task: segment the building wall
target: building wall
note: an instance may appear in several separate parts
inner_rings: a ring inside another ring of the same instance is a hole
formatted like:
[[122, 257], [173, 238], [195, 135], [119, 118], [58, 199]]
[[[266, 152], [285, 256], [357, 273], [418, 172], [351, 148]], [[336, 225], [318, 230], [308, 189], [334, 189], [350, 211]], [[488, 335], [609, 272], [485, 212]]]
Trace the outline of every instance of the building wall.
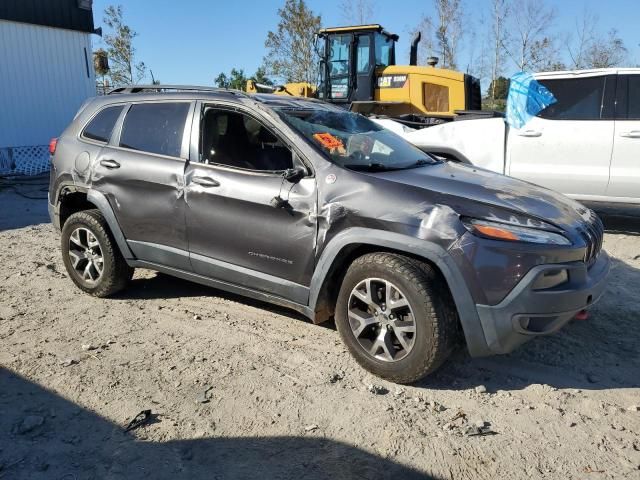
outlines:
[[21, 147], [48, 144], [50, 138], [58, 136], [70, 122], [85, 99], [96, 94], [92, 57], [91, 37], [89, 33], [0, 20], [0, 149], [8, 147]]

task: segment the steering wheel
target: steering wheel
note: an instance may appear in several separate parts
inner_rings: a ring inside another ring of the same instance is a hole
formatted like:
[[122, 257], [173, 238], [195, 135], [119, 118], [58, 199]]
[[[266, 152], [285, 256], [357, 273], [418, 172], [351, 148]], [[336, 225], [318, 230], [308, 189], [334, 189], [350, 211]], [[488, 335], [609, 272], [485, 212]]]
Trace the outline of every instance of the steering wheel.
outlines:
[[361, 151], [357, 150], [353, 152], [353, 153], [349, 155], [349, 159], [354, 161], [354, 162], [359, 164], [362, 163], [362, 164], [367, 163], [365, 154]]

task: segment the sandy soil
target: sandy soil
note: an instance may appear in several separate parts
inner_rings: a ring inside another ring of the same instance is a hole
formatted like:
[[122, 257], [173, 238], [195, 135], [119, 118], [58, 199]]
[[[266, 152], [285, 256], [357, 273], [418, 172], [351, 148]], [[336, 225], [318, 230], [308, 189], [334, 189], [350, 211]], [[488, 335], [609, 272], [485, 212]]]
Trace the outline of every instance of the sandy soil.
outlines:
[[[59, 252], [59, 239], [47, 221], [45, 200], [29, 200], [7, 188], [0, 192], [0, 479], [94, 479], [379, 478], [458, 478], [640, 479], [640, 237], [638, 228], [619, 223], [615, 228], [632, 232], [606, 234], [605, 247], [615, 259], [608, 290], [587, 321], [573, 322], [557, 335], [534, 340], [511, 355], [474, 361], [462, 349], [436, 374], [414, 386], [401, 388], [367, 374], [350, 358], [332, 326], [315, 326], [294, 313], [140, 269], [126, 292], [112, 299], [94, 299], [77, 290], [66, 276]], [[152, 411], [148, 424], [126, 433], [124, 428], [135, 415], [146, 408]], [[19, 187], [19, 193], [42, 197], [39, 186]]]

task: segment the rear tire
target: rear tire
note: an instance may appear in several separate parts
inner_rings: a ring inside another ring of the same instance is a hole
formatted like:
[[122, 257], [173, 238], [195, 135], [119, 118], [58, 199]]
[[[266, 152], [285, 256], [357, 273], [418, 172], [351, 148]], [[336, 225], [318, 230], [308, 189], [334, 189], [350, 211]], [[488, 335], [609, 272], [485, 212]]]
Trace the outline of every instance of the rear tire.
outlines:
[[435, 269], [427, 263], [396, 254], [384, 253], [371, 253], [358, 258], [350, 266], [343, 280], [337, 301], [335, 318], [338, 331], [350, 352], [361, 366], [370, 372], [385, 379], [401, 384], [414, 382], [434, 371], [444, 362], [454, 348], [457, 338], [457, 314], [446, 283]]
[[105, 220], [99, 210], [94, 209], [74, 213], [64, 223], [61, 234], [61, 246], [63, 261], [71, 280], [83, 291], [97, 297], [107, 297], [123, 289], [132, 277], [134, 269], [127, 265]]

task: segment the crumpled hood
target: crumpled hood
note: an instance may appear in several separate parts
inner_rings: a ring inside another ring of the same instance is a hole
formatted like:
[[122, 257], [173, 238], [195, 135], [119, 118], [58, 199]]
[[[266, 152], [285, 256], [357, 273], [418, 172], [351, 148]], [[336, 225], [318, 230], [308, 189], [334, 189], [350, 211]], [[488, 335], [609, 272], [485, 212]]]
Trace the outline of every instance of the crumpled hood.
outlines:
[[422, 188], [431, 192], [449, 197], [453, 196], [467, 201], [478, 202], [510, 210], [554, 224], [560, 227], [579, 224], [589, 217], [589, 210], [579, 203], [559, 193], [527, 182], [479, 168], [451, 162], [444, 162], [433, 165], [410, 169], [376, 173], [370, 174], [378, 178]]

